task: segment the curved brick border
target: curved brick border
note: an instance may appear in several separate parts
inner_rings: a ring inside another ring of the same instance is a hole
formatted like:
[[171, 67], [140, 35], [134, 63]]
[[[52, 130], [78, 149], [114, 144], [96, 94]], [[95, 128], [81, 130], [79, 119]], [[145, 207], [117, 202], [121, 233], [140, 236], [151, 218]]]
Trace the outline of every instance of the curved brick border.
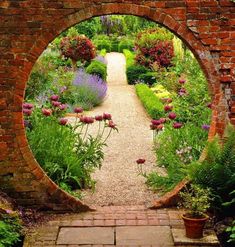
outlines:
[[[235, 32], [234, 28], [235, 22], [235, 5], [228, 0], [167, 0], [143, 1], [131, 0], [126, 1], [116, 0], [60, 0], [56, 1], [46, 0], [42, 1], [34, 0], [3, 0], [0, 4], [0, 133], [0, 188], [18, 201], [19, 204], [43, 209], [64, 210], [88, 210], [89, 208], [57, 187], [45, 174], [35, 160], [28, 145], [23, 125], [22, 108], [25, 86], [31, 70], [36, 60], [49, 43], [61, 32], [73, 25], [94, 16], [109, 14], [132, 14], [148, 18], [162, 24], [173, 32], [185, 42], [198, 59], [207, 78], [211, 92], [214, 98], [212, 124], [209, 136], [212, 137], [216, 133], [222, 134], [229, 115], [235, 124], [235, 105], [229, 98], [228, 92], [235, 90], [234, 70], [235, 66]], [[227, 98], [224, 96], [227, 91]]]

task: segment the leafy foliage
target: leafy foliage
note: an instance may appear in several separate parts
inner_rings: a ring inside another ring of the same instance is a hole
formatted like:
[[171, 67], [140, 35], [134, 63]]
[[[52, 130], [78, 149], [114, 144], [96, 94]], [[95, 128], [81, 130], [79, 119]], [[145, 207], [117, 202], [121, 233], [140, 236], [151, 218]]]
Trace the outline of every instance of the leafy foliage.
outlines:
[[148, 72], [148, 69], [145, 67], [138, 65], [130, 65], [129, 67], [128, 65], [126, 72], [127, 76], [128, 84], [132, 85], [137, 83], [139, 79], [140, 75], [144, 74]]
[[159, 100], [148, 86], [144, 84], [137, 84], [136, 86], [136, 90], [137, 94], [145, 108], [149, 115], [154, 119], [160, 118], [163, 114], [163, 105], [160, 100]]
[[107, 68], [106, 64], [103, 63], [99, 61], [95, 60], [94, 59], [86, 69], [86, 73], [96, 75], [103, 79], [102, 80], [106, 81], [107, 75]]

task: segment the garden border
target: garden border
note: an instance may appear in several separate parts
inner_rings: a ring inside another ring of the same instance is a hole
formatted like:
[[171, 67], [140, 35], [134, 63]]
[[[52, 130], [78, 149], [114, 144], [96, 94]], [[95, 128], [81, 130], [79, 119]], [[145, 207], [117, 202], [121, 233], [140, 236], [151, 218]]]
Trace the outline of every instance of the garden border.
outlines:
[[230, 115], [233, 124], [235, 121], [235, 105], [230, 105], [229, 91], [235, 90], [235, 62], [234, 58], [235, 50], [233, 43], [235, 39], [235, 5], [228, 0], [211, 0], [207, 1], [201, 0], [138, 1], [134, 0], [126, 1], [105, 0], [101, 1], [93, 0], [82, 1], [78, 0], [43, 1], [31, 0], [14, 1], [10, 0], [5, 0], [0, 3], [0, 12], [1, 16], [0, 33], [1, 38], [0, 47], [3, 55], [0, 59], [0, 144], [1, 151], [0, 156], [0, 188], [17, 201], [21, 205], [43, 209], [47, 209], [63, 211], [82, 211], [91, 210], [88, 206], [77, 200], [59, 188], [55, 183], [51, 181], [37, 163], [28, 145], [23, 123], [22, 106], [26, 84], [32, 68], [37, 59], [50, 42], [63, 31], [76, 24], [91, 17], [109, 14], [130, 14], [150, 19], [168, 28], [185, 42], [197, 58], [207, 78], [213, 99], [213, 115], [209, 137], [213, 137], [217, 133], [222, 134]]

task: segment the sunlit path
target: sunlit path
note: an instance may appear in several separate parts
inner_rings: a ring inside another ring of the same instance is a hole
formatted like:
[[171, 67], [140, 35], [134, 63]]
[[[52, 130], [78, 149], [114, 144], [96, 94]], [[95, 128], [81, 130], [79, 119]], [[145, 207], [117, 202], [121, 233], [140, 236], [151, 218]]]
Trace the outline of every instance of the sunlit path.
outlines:
[[101, 106], [94, 109], [90, 114], [92, 115], [101, 114], [104, 112], [108, 112], [112, 114], [114, 122], [118, 125], [119, 133], [114, 133], [108, 141], [108, 147], [105, 148], [105, 159], [101, 170], [97, 170], [92, 177], [97, 181], [95, 192], [85, 192], [84, 202], [90, 205], [132, 205], [150, 203], [158, 196], [150, 191], [144, 183], [145, 179], [141, 176], [138, 176], [137, 166], [135, 161], [140, 158], [145, 158], [147, 161], [145, 166], [147, 171], [152, 170], [155, 162], [155, 156], [152, 150], [152, 133], [149, 129], [149, 124], [150, 120], [136, 95], [134, 87], [127, 84], [125, 69], [125, 58], [123, 54], [115, 53], [110, 53], [106, 56], [108, 63], [108, 96], [106, 100]]

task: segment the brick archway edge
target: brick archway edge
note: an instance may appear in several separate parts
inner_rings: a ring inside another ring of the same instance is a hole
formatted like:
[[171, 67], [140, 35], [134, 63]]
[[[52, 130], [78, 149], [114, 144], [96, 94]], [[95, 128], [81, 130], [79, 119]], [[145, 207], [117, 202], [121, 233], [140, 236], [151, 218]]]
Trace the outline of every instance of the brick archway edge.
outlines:
[[229, 92], [235, 93], [235, 4], [228, 0], [157, 0], [153, 1], [121, 0], [85, 0], [60, 0], [56, 1], [46, 0], [42, 1], [34, 0], [1, 0], [0, 5], [0, 129], [0, 188], [21, 205], [42, 209], [46, 209], [70, 211], [80, 211], [89, 210], [89, 207], [69, 195], [60, 189], [47, 176], [37, 163], [28, 145], [23, 125], [22, 106], [26, 84], [32, 68], [37, 59], [50, 42], [59, 34], [71, 26], [94, 16], [109, 14], [131, 14], [147, 18], [165, 26], [183, 40], [196, 56], [207, 78], [210, 90], [213, 97], [213, 114], [211, 128], [209, 135], [211, 137], [217, 133], [222, 134], [230, 116], [231, 123], [235, 124], [235, 105]]

